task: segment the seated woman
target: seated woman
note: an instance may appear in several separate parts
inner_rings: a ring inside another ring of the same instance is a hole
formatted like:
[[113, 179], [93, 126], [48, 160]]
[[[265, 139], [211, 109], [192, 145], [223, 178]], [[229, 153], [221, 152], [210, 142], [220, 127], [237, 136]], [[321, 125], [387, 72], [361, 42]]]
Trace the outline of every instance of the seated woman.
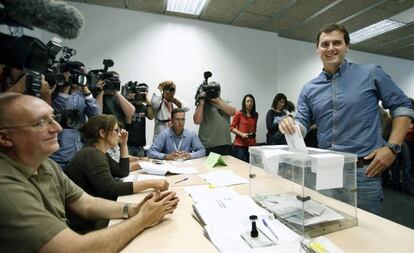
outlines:
[[232, 133], [236, 134], [233, 145], [233, 156], [244, 161], [249, 162], [249, 156], [248, 147], [251, 146], [256, 145], [256, 133], [258, 114], [256, 110], [255, 100], [252, 94], [248, 94], [244, 96], [242, 103], [242, 109], [239, 111], [237, 111], [234, 117], [230, 126], [230, 129]]
[[[130, 182], [122, 182], [117, 178], [129, 176], [129, 159], [127, 143], [128, 135], [127, 131], [119, 127], [115, 116], [102, 114], [92, 117], [88, 121], [81, 129], [82, 139], [85, 145], [74, 157], [68, 165], [65, 171], [68, 177], [89, 194], [94, 196], [112, 200], [116, 200], [118, 196], [133, 194], [151, 188], [162, 191], [169, 189], [167, 180], [150, 180]], [[85, 233], [95, 228], [97, 222], [83, 220], [69, 212], [66, 213], [70, 222], [69, 226], [74, 230], [80, 233]], [[120, 159], [119, 163], [112, 159], [107, 153], [110, 148], [114, 148], [117, 144], [120, 148]]]

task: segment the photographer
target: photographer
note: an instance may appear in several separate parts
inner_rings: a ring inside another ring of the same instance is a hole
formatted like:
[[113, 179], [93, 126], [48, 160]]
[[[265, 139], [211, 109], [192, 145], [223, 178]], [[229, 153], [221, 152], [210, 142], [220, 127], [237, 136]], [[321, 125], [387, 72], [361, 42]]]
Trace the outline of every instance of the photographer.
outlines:
[[151, 120], [154, 118], [154, 113], [151, 102], [149, 101], [148, 94], [148, 86], [144, 83], [137, 84], [137, 82], [130, 82], [125, 84], [123, 88], [123, 93], [126, 98], [135, 108], [135, 112], [131, 120], [131, 123], [126, 125], [126, 128], [129, 133], [128, 143], [128, 147], [130, 155], [141, 157], [145, 157], [144, 148], [146, 144], [146, 121], [145, 117]]
[[[131, 123], [132, 117], [135, 111], [134, 107], [125, 97], [120, 94], [120, 78], [118, 73], [114, 71], [104, 71], [102, 74], [101, 79], [98, 80], [97, 85], [97, 92], [96, 99], [100, 109], [100, 114], [109, 114], [115, 116], [122, 127], [125, 127], [126, 125]], [[115, 161], [119, 162], [120, 158], [120, 150], [118, 145], [113, 148], [109, 149], [108, 153]]]
[[[0, 65], [1, 72], [0, 73], [0, 93], [9, 92], [14, 92], [23, 94], [30, 93], [27, 89], [27, 83], [32, 80], [25, 77], [27, 77], [24, 71], [20, 70], [16, 68]], [[51, 96], [56, 86], [50, 87], [48, 83], [45, 80], [43, 74], [41, 77], [40, 97], [44, 100], [49, 104], [51, 104]]]
[[156, 139], [157, 135], [165, 129], [171, 126], [171, 113], [174, 107], [182, 108], [186, 113], [190, 110], [189, 105], [183, 100], [175, 97], [176, 87], [175, 82], [168, 80], [170, 81], [165, 81], [160, 83], [158, 87], [154, 92], [152, 97], [151, 102], [153, 106], [155, 115], [154, 134], [153, 141]]
[[64, 85], [57, 88], [58, 94], [55, 95], [52, 100], [52, 106], [56, 112], [62, 115], [61, 125], [64, 130], [58, 134], [58, 139], [60, 146], [59, 150], [51, 155], [50, 158], [57, 162], [63, 170], [78, 150], [79, 151], [83, 146], [81, 139], [80, 134], [78, 129], [88, 120], [86, 119], [98, 114], [98, 106], [97, 101], [93, 97], [86, 83], [80, 84], [78, 78], [73, 78], [84, 72], [84, 64], [77, 61], [69, 61], [61, 68], [66, 80]]
[[[199, 136], [202, 143], [206, 149], [206, 156], [211, 152], [218, 153], [224, 155], [230, 155], [231, 151], [230, 121], [230, 117], [234, 115], [237, 109], [230, 105], [220, 98], [221, 89], [219, 83], [215, 82], [209, 82], [206, 88], [208, 92], [203, 91], [200, 95], [197, 107], [193, 116], [193, 120], [196, 125], [200, 125], [199, 130]], [[215, 94], [210, 95], [209, 89], [216, 90]]]
[[135, 111], [135, 107], [123, 96], [120, 93], [120, 78], [118, 73], [114, 71], [109, 71], [104, 73], [102, 77], [98, 82], [97, 87], [98, 92], [96, 96], [96, 99], [100, 108], [100, 113], [105, 114], [111, 114], [115, 115], [118, 121], [124, 126], [131, 123], [132, 117]]

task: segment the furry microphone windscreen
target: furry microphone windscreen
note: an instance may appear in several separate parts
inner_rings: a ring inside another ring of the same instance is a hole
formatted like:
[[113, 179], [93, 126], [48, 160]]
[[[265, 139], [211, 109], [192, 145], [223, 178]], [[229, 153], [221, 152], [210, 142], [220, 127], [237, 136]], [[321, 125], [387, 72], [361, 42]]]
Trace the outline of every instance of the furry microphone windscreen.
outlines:
[[75, 8], [66, 4], [64, 2], [52, 0], [0, 0], [0, 1], [4, 6], [4, 13], [21, 25], [31, 28], [34, 26], [57, 34], [64, 38], [71, 39], [76, 38], [79, 34], [84, 22], [83, 15]]

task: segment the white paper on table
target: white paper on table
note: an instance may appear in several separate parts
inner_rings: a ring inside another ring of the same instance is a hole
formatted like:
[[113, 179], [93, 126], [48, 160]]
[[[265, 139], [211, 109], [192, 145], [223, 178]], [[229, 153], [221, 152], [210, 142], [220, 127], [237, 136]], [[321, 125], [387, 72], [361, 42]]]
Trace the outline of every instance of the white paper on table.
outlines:
[[313, 238], [310, 243], [316, 242], [320, 244], [325, 248], [327, 252], [332, 253], [343, 253], [343, 251], [339, 248], [331, 241], [325, 237], [321, 236], [319, 237]]
[[190, 174], [199, 173], [197, 169], [193, 167], [185, 167], [183, 168], [179, 167], [166, 163], [159, 164], [155, 164], [150, 162], [144, 162], [146, 161], [142, 162], [138, 162], [141, 167], [146, 173], [154, 175], [166, 175], [168, 171], [169, 172], [175, 174]]
[[166, 179], [166, 177], [164, 176], [155, 175], [141, 174], [136, 171], [135, 172], [131, 172], [128, 177], [123, 178], [123, 182], [132, 182], [136, 181], [151, 180], [159, 180]]
[[[284, 240], [284, 231], [278, 230], [278, 235], [282, 236], [278, 240], [274, 240], [275, 244], [271, 246], [251, 249], [248, 245], [241, 237], [241, 233], [246, 232], [251, 230], [251, 223], [246, 217], [245, 222], [236, 221], [220, 222], [216, 222], [208, 224], [204, 227], [206, 233], [213, 244], [217, 247], [220, 252], [233, 253], [271, 253], [275, 252], [282, 253], [300, 253], [301, 249], [299, 243], [300, 239], [290, 241]], [[266, 228], [262, 227], [259, 222], [257, 222], [258, 228], [261, 232], [266, 234]], [[295, 233], [286, 227], [288, 232]]]
[[301, 133], [300, 129], [299, 124], [296, 124], [295, 126], [296, 130], [294, 134], [290, 134], [286, 133], [285, 136], [285, 138], [286, 140], [290, 151], [297, 153], [308, 153], [308, 151]]
[[200, 177], [201, 177], [209, 183], [217, 187], [233, 185], [240, 184], [245, 184], [250, 182], [246, 179], [237, 175], [232, 171], [228, 170], [217, 170], [212, 172], [201, 174]]
[[197, 213], [198, 217], [206, 224], [210, 224], [216, 222], [222, 222], [224, 223], [232, 221], [240, 222], [243, 221], [249, 222], [249, 215], [256, 215], [259, 217], [269, 217], [273, 215], [270, 212], [256, 204], [250, 196], [244, 195], [236, 195], [232, 197], [224, 199], [211, 199], [198, 202], [200, 203], [193, 204], [194, 209]]
[[189, 186], [183, 188], [191, 197], [194, 203], [198, 203], [204, 201], [212, 201], [229, 199], [235, 196], [239, 195], [236, 191], [231, 188], [225, 187], [216, 187], [212, 188], [207, 185], [197, 185], [193, 186]]
[[311, 172], [316, 173], [316, 187], [315, 185], [316, 190], [320, 190], [338, 188], [343, 188], [343, 175], [344, 157], [343, 155], [328, 153], [322, 153], [320, 154], [309, 155], [309, 157], [317, 158], [312, 162]]
[[290, 154], [294, 154], [292, 152], [283, 150], [284, 149], [264, 149], [263, 147], [262, 152], [262, 162], [264, 166], [264, 170], [270, 173], [278, 175], [279, 162], [279, 159], [280, 155]]

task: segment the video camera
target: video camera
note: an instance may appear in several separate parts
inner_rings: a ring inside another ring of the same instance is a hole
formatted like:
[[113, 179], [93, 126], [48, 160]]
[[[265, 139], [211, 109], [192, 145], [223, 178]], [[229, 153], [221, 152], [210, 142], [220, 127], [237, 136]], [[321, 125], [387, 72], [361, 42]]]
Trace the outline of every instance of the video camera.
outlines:
[[[65, 38], [76, 38], [84, 22], [82, 14], [75, 8], [63, 3], [50, 0], [2, 0], [0, 6], [0, 24], [8, 24], [11, 35], [0, 33], [0, 62], [6, 66], [21, 70], [28, 74], [26, 80], [26, 88], [25, 93], [34, 95], [40, 97], [41, 74], [46, 72], [48, 68], [52, 52], [48, 46], [38, 39], [28, 36], [23, 35], [23, 27], [30, 29], [36, 27], [56, 33]], [[13, 31], [20, 31], [19, 35]], [[67, 22], [60, 22], [64, 20]]]
[[[72, 56], [76, 54], [76, 50], [62, 45], [60, 39], [54, 38], [47, 43], [50, 53], [48, 62], [48, 66], [47, 70], [45, 74], [45, 79], [49, 84], [51, 86], [55, 85], [60, 86], [72, 84], [78, 85], [82, 86], [87, 84], [87, 79], [82, 69], [85, 66], [79, 62], [70, 62], [69, 60]], [[63, 72], [70, 71], [70, 75], [67, 82], [65, 82], [65, 77]], [[62, 51], [62, 56], [56, 61], [57, 55]]]
[[[144, 83], [138, 83], [137, 81], [133, 82], [134, 81], [130, 81], [124, 85], [123, 88], [123, 93], [124, 97], [127, 97], [133, 104], [137, 103], [135, 104], [146, 102], [146, 97], [148, 93], [148, 85]], [[135, 95], [132, 97], [127, 95], [131, 93]]]
[[202, 98], [208, 101], [211, 99], [218, 98], [220, 95], [221, 88], [219, 84], [215, 82], [209, 83], [208, 84], [208, 80], [212, 75], [213, 74], [209, 71], [205, 71], [207, 72], [204, 72], [204, 79], [203, 83], [199, 86], [196, 92], [195, 99], [195, 105], [197, 106]]
[[104, 59], [103, 61], [104, 69], [98, 69], [89, 71], [88, 76], [88, 82], [89, 88], [92, 92], [96, 92], [99, 88], [95, 86], [99, 79], [105, 81], [105, 85], [103, 87], [104, 90], [113, 91], [120, 91], [121, 88], [119, 74], [113, 71], [108, 71], [109, 67], [113, 67], [115, 65], [114, 64], [113, 60], [109, 59]]

